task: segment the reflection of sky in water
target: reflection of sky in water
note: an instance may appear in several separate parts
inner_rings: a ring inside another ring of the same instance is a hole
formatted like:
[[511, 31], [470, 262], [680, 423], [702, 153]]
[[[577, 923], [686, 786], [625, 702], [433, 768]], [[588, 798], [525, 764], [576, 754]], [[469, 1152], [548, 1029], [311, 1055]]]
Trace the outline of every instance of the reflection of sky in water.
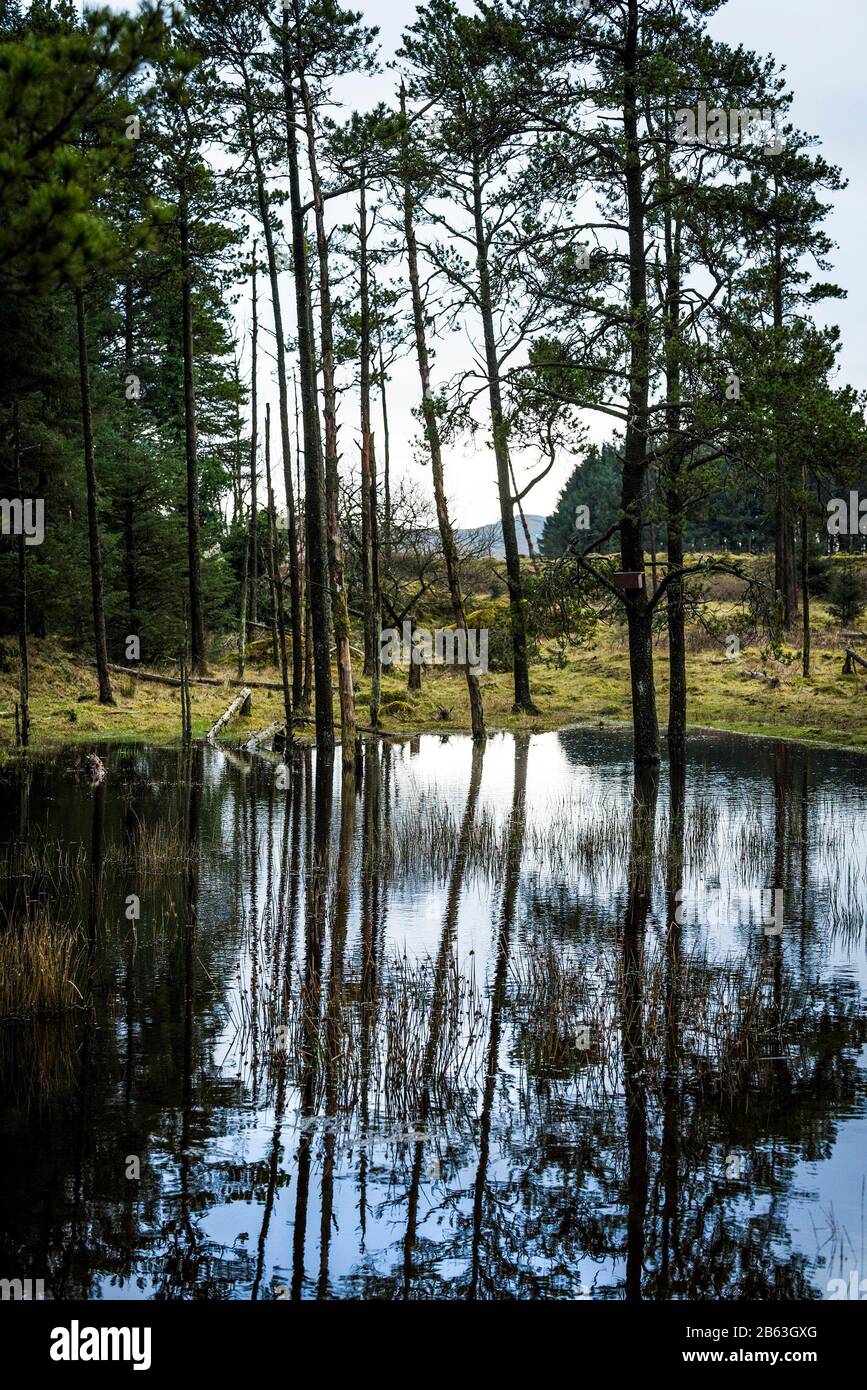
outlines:
[[[290, 1084], [279, 1121], [268, 1088], [251, 1089], [250, 1062], [235, 1034], [237, 993], [250, 987], [255, 967], [247, 944], [239, 951], [240, 922], [245, 918], [260, 942], [269, 938], [268, 887], [279, 897], [287, 792], [274, 788], [276, 762], [207, 749], [202, 769], [203, 841], [197, 913], [214, 989], [196, 1001], [208, 1030], [200, 1067], [219, 1083], [217, 1102], [197, 1101], [185, 1188], [177, 1141], [182, 1084], [171, 1057], [146, 1160], [158, 1179], [160, 1210], [140, 1222], [133, 1280], [109, 1276], [96, 1242], [90, 1267], [102, 1297], [148, 1297], [165, 1245], [164, 1217], [196, 1191], [192, 1224], [224, 1296], [272, 1296], [276, 1286], [292, 1286], [300, 1165], [309, 1156], [303, 1293], [336, 1295], [403, 1296], [408, 1187], [417, 1146], [388, 1120], [362, 1129], [358, 1113], [332, 1120], [303, 1114], [300, 1093]], [[480, 1095], [465, 1114], [431, 1126], [424, 1145], [410, 1288], [413, 1298], [489, 1286], [545, 1296], [623, 1296], [629, 1147], [622, 1097], [597, 1115], [556, 1082], [528, 1097], [506, 1010], [483, 1171]], [[687, 788], [686, 863], [682, 878], [683, 948], [738, 960], [760, 948], [780, 953], [790, 978], [803, 990], [815, 984], [818, 1012], [831, 985], [867, 985], [864, 919], [867, 896], [864, 761], [850, 755], [705, 735], [692, 740]], [[791, 1097], [792, 1123], [768, 1114], [760, 1087], [749, 1099], [750, 1120], [734, 1142], [719, 1102], [688, 1096], [683, 1131], [700, 1115], [700, 1139], [683, 1176], [685, 1261], [698, 1269], [710, 1231], [688, 1231], [706, 1192], [726, 1188], [725, 1159], [740, 1155], [749, 1173], [712, 1211], [712, 1221], [728, 1222], [744, 1247], [731, 1261], [759, 1256], [771, 1267], [803, 1256], [802, 1276], [821, 1296], [828, 1278], [856, 1266], [867, 1276], [865, 1193], [867, 1048], [859, 1048], [854, 1082], [824, 1105], [818, 1067], [805, 1093]], [[553, 818], [584, 828], [597, 816], [628, 823], [632, 778], [628, 744], [618, 733], [578, 730], [528, 739], [524, 845], [511, 950], [548, 934], [566, 948], [617, 949], [627, 903], [625, 856], [600, 852], [570, 860], [568, 834], [551, 859], [544, 851]], [[448, 807], [459, 829], [470, 783], [470, 742], [429, 736], [389, 747], [381, 770], [383, 814], [394, 827], [425, 806]], [[426, 870], [424, 842], [380, 894], [383, 959], [430, 960], [441, 942], [447, 875]], [[459, 900], [454, 949], [461, 964], [490, 985], [503, 896], [502, 872], [471, 864]], [[496, 734], [485, 751], [476, 817], [487, 816], [501, 840], [508, 835], [515, 773], [514, 740]], [[667, 773], [663, 767], [657, 810], [657, 851], [645, 937], [649, 953], [666, 941]], [[150, 813], [179, 817], [168, 754], [132, 754], [138, 790]], [[363, 794], [358, 797], [345, 959], [347, 974], [357, 979], [362, 953]], [[59, 834], [87, 842], [82, 806], [45, 807], [31, 790], [38, 815]], [[651, 1098], [646, 1115], [649, 1187], [659, 1180], [664, 1118]], [[761, 943], [763, 891], [782, 888], [783, 931], [779, 941]], [[647, 1210], [645, 1263], [651, 1298], [660, 1249], [659, 1209]], [[141, 1041], [172, 1000], [137, 998], [134, 1034]], [[294, 945], [294, 970], [303, 967], [305, 827], [301, 829], [302, 870]], [[117, 998], [102, 1025], [124, 1039], [121, 960], [115, 972]], [[339, 766], [329, 841], [332, 876], [339, 852]], [[258, 846], [255, 901], [244, 847], [254, 834]], [[485, 1231], [473, 1240], [474, 1195], [483, 1192]], [[323, 1184], [330, 1185], [331, 1213], [323, 1265]], [[123, 874], [114, 874], [107, 899], [132, 891]], [[331, 944], [326, 930], [323, 955], [324, 997]], [[266, 1196], [277, 1136], [276, 1184]], [[102, 1123], [118, 1122], [110, 1103]], [[593, 1244], [600, 1223], [608, 1237]]]
[[[689, 805], [704, 801], [717, 816], [711, 846], [699, 869], [683, 874], [685, 939], [706, 944], [711, 955], [743, 952], [751, 934], [773, 925], [770, 890], [775, 886], [773, 836], [775, 807], [771, 745], [747, 741], [735, 768], [714, 763], [710, 737], [708, 761], [690, 779]], [[838, 755], [819, 755], [819, 788], [808, 787], [808, 795], [818, 799], [818, 816], [810, 809], [809, 832], [821, 831], [820, 844], [809, 849], [806, 873], [787, 856], [780, 885], [784, 891], [783, 937], [789, 951], [789, 929], [805, 915], [817, 930], [807, 946], [800, 942], [803, 968], [866, 979], [864, 937], [852, 948], [827, 938], [827, 915], [831, 885], [854, 875], [864, 908], [865, 837], [862, 788], [844, 779], [852, 764]], [[833, 1256], [835, 1228], [844, 1230], [857, 1246], [863, 1237], [866, 1122], [861, 1109], [840, 1126], [830, 1157], [818, 1162], [796, 1161], [784, 1219], [787, 1237], [778, 1243], [783, 1258], [787, 1242], [819, 1267], [812, 1281], [822, 1291], [830, 1272], [821, 1270]], [[572, 798], [579, 810], [590, 804], [626, 803], [631, 793], [631, 768], [622, 743], [577, 732], [569, 735], [540, 735], [530, 739], [525, 803], [528, 823], [544, 824]], [[469, 781], [467, 741], [424, 738], [413, 757], [408, 745], [394, 751], [395, 800], [404, 814], [422, 797], [448, 805], [460, 816]], [[442, 886], [413, 880], [391, 888], [387, 934], [394, 949], [419, 958], [435, 954], [441, 928]], [[371, 1184], [384, 1211], [378, 1220], [367, 1217], [366, 1264], [387, 1269], [402, 1235], [401, 1206], [390, 1216], [392, 1147], [375, 1137], [370, 1140]], [[459, 954], [490, 954], [499, 888], [473, 877], [463, 891], [457, 937]], [[512, 739], [492, 738], [485, 758], [479, 803], [506, 823], [513, 786]], [[347, 1277], [357, 1268], [359, 1219], [353, 1183], [347, 1180], [335, 1198], [332, 1277], [338, 1280], [341, 1264]], [[616, 921], [624, 900], [624, 884], [613, 881], [600, 891], [599, 877], [577, 874], [559, 885], [592, 899], [597, 912]], [[575, 1296], [574, 1271], [584, 1292], [615, 1287], [623, 1278], [622, 1260], [594, 1263], [585, 1259], [574, 1266], [568, 1290]], [[747, 808], [755, 821], [763, 854], [747, 868], [725, 852]], [[419, 1232], [435, 1243], [441, 1234], [443, 1186], [432, 1168], [426, 1196], [429, 1215]], [[508, 1190], [515, 1171], [507, 1134], [501, 1150], [492, 1144], [487, 1183]], [[231, 1203], [209, 1213], [207, 1232], [221, 1245], [233, 1243], [238, 1211]], [[448, 1190], [470, 1192], [475, 1178], [476, 1152], [458, 1153], [445, 1185]], [[746, 1221], [768, 1217], [772, 1198], [757, 1192], [740, 1200], [740, 1217]], [[649, 935], [665, 930], [665, 887], [657, 882], [648, 924]], [[523, 874], [534, 877], [535, 895], [544, 894], [546, 876], [525, 852]], [[544, 1280], [548, 1261], [530, 1256], [527, 1267]], [[316, 1246], [318, 1210], [314, 1202], [308, 1229], [309, 1243]], [[665, 814], [666, 788], [663, 778], [658, 812]], [[844, 769], [842, 787], [833, 770], [838, 760]], [[834, 833], [829, 842], [827, 819], [834, 819]], [[267, 1147], [267, 1134], [260, 1136], [260, 1149]], [[439, 1272], [449, 1278], [448, 1260]], [[568, 1125], [561, 1141], [569, 1145]]]

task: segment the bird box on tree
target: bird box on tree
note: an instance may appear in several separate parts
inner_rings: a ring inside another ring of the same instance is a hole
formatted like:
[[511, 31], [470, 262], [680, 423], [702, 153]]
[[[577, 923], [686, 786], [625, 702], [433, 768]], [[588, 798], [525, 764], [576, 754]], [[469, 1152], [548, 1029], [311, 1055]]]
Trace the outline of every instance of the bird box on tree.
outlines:
[[616, 587], [621, 590], [640, 590], [644, 588], [645, 582], [645, 575], [643, 571], [624, 571], [614, 573], [613, 578], [613, 582]]

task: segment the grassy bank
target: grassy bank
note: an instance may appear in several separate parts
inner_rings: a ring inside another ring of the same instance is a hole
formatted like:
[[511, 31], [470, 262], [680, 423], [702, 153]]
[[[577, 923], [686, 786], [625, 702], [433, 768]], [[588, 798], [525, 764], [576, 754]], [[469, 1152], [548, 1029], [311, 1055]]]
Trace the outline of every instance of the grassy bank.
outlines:
[[[697, 629], [690, 630], [688, 664], [690, 725], [797, 739], [807, 742], [867, 749], [867, 675], [842, 676], [845, 640], [820, 608], [813, 637], [813, 674], [806, 681], [801, 675], [800, 649], [787, 645], [778, 655], [746, 646], [736, 660], [729, 660], [720, 646]], [[54, 642], [33, 642], [31, 657], [32, 745], [108, 738], [171, 741], [180, 735], [179, 690], [113, 674], [115, 706], [103, 707], [97, 702], [95, 674], [83, 655]], [[576, 722], [620, 723], [630, 720], [628, 660], [622, 627], [604, 627], [590, 646], [570, 649], [562, 666], [544, 658], [533, 665], [531, 685], [539, 716], [513, 715], [511, 673], [489, 671], [482, 680], [488, 728], [540, 731]], [[466, 688], [460, 673], [443, 669], [424, 672], [421, 691], [409, 691], [405, 667], [384, 671], [381, 720], [383, 731], [404, 734], [429, 730], [464, 730], [470, 727]], [[225, 684], [192, 687], [193, 735], [204, 735], [229, 702], [238, 683], [232, 663], [214, 661], [209, 672]], [[6, 748], [14, 742], [13, 706], [17, 698], [17, 649], [8, 638], [0, 651], [0, 740]], [[281, 693], [254, 688], [251, 720], [238, 720], [226, 732], [229, 740], [282, 717]], [[664, 723], [668, 694], [665, 641], [660, 638], [657, 649], [657, 679], [660, 719]], [[277, 679], [269, 661], [248, 667], [245, 679], [252, 684]], [[357, 677], [359, 723], [368, 723], [369, 680]]]

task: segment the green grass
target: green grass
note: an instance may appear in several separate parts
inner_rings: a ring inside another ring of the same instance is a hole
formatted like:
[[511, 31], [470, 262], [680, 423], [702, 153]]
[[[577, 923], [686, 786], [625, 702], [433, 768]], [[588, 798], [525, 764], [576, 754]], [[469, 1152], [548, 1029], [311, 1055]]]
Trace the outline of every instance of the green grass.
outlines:
[[[813, 674], [804, 680], [798, 647], [784, 647], [779, 659], [757, 648], [745, 648], [733, 662], [696, 627], [689, 632], [688, 690], [690, 726], [788, 738], [816, 744], [867, 749], [867, 676], [842, 676], [844, 640], [831, 626], [823, 609], [817, 607], [813, 644]], [[83, 656], [52, 642], [32, 643], [31, 700], [33, 746], [100, 739], [172, 741], [180, 737], [179, 691], [114, 675], [115, 707], [98, 705], [95, 674]], [[538, 732], [575, 723], [629, 723], [632, 714], [624, 629], [611, 626], [601, 629], [594, 644], [569, 650], [563, 666], [539, 660], [531, 670], [532, 695], [540, 713], [536, 716], [512, 713], [512, 676], [505, 672], [489, 672], [481, 679], [487, 728]], [[406, 669], [390, 668], [383, 673], [380, 727], [385, 733], [408, 733], [470, 729], [466, 684], [459, 671], [440, 669], [424, 672], [421, 691], [408, 690]], [[225, 682], [223, 686], [192, 686], [193, 736], [203, 736], [231, 699], [237, 684], [232, 666], [213, 662], [209, 673]], [[14, 726], [10, 714], [17, 696], [17, 656], [14, 641], [7, 640], [0, 653], [0, 743], [8, 747], [14, 740]], [[250, 720], [237, 719], [225, 733], [230, 741], [283, 716], [280, 692], [254, 689]], [[657, 643], [656, 673], [660, 723], [665, 724], [668, 690], [665, 642]], [[369, 680], [356, 677], [358, 721], [369, 725]], [[275, 680], [276, 674], [269, 664], [247, 669], [247, 680]]]

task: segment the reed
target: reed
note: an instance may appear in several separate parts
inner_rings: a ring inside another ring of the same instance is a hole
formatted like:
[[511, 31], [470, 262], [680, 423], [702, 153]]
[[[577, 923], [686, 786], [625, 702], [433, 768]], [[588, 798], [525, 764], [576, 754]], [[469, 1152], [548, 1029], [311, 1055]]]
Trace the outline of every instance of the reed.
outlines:
[[28, 917], [15, 924], [6, 923], [0, 932], [0, 1021], [25, 1020], [64, 1012], [80, 1004], [83, 998], [75, 980], [81, 951], [78, 932], [57, 923], [42, 905], [34, 908]]

